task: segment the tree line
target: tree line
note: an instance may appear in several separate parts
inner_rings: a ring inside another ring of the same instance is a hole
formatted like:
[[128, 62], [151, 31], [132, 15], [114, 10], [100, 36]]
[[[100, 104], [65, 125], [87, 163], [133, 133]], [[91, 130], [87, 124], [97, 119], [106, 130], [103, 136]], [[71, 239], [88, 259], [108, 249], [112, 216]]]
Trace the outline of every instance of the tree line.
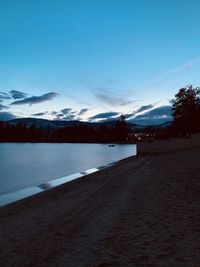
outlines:
[[101, 125], [94, 127], [87, 125], [75, 125], [67, 127], [59, 128], [55, 128], [49, 126], [45, 128], [39, 127], [37, 125], [33, 124], [29, 127], [22, 123], [19, 123], [15, 125], [7, 122], [0, 121], [0, 142], [85, 142], [103, 143], [118, 142], [126, 142], [126, 140], [129, 130], [125, 121], [125, 119], [120, 117], [116, 124], [112, 126]]

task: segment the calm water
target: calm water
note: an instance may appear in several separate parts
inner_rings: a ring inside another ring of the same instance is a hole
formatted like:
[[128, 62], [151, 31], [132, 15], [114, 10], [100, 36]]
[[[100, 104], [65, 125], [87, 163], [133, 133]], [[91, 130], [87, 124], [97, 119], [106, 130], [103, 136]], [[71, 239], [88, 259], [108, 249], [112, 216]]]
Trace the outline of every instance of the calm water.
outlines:
[[2, 195], [29, 187], [39, 185], [58, 178], [81, 172], [96, 167], [104, 166], [108, 164], [136, 154], [136, 145], [116, 145], [114, 148], [104, 144], [69, 144], [35, 143], [0, 143], [0, 195]]

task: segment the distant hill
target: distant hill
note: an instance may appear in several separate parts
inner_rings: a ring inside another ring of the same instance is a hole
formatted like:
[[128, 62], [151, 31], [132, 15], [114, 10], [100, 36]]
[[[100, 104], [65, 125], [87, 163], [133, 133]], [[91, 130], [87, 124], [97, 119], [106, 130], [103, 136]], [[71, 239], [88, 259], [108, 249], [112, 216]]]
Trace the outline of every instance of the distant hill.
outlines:
[[[20, 123], [26, 125], [26, 127], [32, 127], [30, 126], [34, 124], [38, 127], [45, 128], [49, 127], [56, 128], [62, 128], [66, 127], [77, 126], [86, 125], [92, 127], [99, 127], [103, 125], [110, 128], [116, 125], [117, 121], [97, 122], [96, 123], [92, 122], [72, 121], [51, 120], [32, 118], [17, 118], [19, 119], [15, 119], [8, 121], [9, 124], [16, 125]], [[132, 129], [134, 129], [138, 131], [141, 130], [141, 131], [148, 127], [160, 128], [164, 128], [170, 125], [172, 123], [170, 122], [166, 122], [162, 124], [156, 125], [140, 125], [133, 123], [131, 123], [127, 122], [127, 125]]]
[[99, 143], [127, 142], [127, 134], [136, 133], [147, 133], [149, 134], [154, 133], [161, 134], [164, 127], [168, 126], [167, 123], [160, 125], [147, 125], [143, 126], [129, 123], [127, 123], [128, 128], [125, 128], [123, 124], [117, 125], [118, 121], [112, 121], [93, 123], [89, 122], [73, 121], [54, 121], [42, 119], [28, 118], [23, 118], [21, 119], [16, 119], [5, 122], [6, 121], [0, 121], [0, 142], [66, 142]]
[[[33, 124], [39, 127], [44, 128], [51, 127], [55, 128], [59, 128], [75, 126], [85, 125], [93, 127], [98, 127], [104, 125], [108, 127], [111, 127], [116, 125], [117, 121], [98, 122], [94, 123], [95, 122], [91, 122], [73, 121], [67, 121], [55, 120], [51, 120], [32, 118], [22, 118], [20, 119], [14, 119], [9, 121], [9, 124], [16, 125], [20, 123], [21, 123], [27, 126], [25, 127], [31, 127]], [[136, 125], [134, 124], [126, 123], [131, 127], [133, 127]]]
[[29, 127], [34, 124], [35, 125], [42, 128], [52, 127], [55, 128], [60, 128], [74, 126], [78, 125], [76, 126], [87, 124], [87, 125], [90, 123], [78, 121], [70, 121], [52, 120], [41, 119], [33, 118], [17, 118], [19, 119], [14, 119], [9, 121], [9, 123], [15, 125], [19, 123], [26, 125], [26, 127]]

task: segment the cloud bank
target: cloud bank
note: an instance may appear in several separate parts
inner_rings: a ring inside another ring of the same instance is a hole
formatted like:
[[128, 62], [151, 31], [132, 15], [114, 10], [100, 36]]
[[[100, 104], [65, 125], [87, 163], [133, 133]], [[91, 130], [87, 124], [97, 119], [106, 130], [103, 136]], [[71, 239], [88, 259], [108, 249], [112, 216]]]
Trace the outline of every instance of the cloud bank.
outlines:
[[126, 100], [122, 99], [124, 98], [117, 97], [111, 93], [107, 93], [101, 94], [97, 93], [95, 96], [96, 98], [102, 102], [107, 104], [111, 106], [126, 106], [134, 102], [139, 101], [137, 100], [132, 101]]
[[32, 116], [43, 116], [49, 113], [46, 111], [42, 112], [40, 112], [38, 113], [32, 114]]
[[113, 119], [120, 115], [120, 113], [116, 112], [104, 112], [106, 113], [102, 113], [96, 114], [96, 115], [89, 118], [90, 121], [97, 120], [97, 119], [104, 120]]
[[19, 105], [30, 104], [28, 105], [38, 104], [43, 102], [52, 100], [53, 99], [58, 96], [58, 93], [53, 92], [49, 92], [51, 93], [44, 94], [40, 96], [34, 96], [22, 99], [23, 100], [18, 100], [11, 103], [11, 105]]
[[156, 125], [161, 124], [167, 121], [172, 121], [173, 117], [172, 116], [172, 107], [170, 106], [162, 106], [146, 112], [144, 114], [138, 115], [133, 119], [129, 120], [129, 122], [138, 124], [143, 125], [151, 125], [149, 124]]
[[136, 109], [138, 110], [134, 112], [137, 113], [135, 114], [140, 113], [153, 108], [153, 105], [151, 104], [142, 106], [138, 109]]
[[0, 100], [4, 100], [11, 99], [11, 97], [8, 93], [0, 92]]
[[[71, 108], [65, 108], [59, 111], [54, 111], [47, 113], [50, 115], [51, 115], [55, 117], [55, 119], [60, 120], [68, 120], [66, 121], [73, 120], [81, 120], [81, 116], [86, 113], [89, 109], [85, 108], [82, 109], [78, 111], [74, 110]], [[45, 115], [44, 113], [43, 115]]]
[[80, 110], [78, 114], [78, 116], [81, 116], [85, 114], [89, 109], [85, 108], [84, 108]]
[[20, 91], [12, 90], [8, 93], [10, 93], [13, 99], [23, 99], [28, 95], [25, 93]]
[[8, 107], [3, 105], [0, 103], [0, 110], [7, 109], [8, 109]]

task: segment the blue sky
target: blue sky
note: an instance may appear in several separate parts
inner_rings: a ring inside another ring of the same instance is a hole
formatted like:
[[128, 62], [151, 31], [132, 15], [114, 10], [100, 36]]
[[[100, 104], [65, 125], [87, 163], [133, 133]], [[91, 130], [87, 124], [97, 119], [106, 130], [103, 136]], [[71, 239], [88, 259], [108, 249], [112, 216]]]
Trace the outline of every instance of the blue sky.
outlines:
[[[54, 119], [71, 119], [94, 120], [117, 117], [119, 113], [125, 113], [130, 120], [137, 119], [148, 119], [149, 112], [155, 109], [159, 112], [153, 118], [168, 120], [169, 115], [163, 107], [168, 106], [170, 101], [181, 87], [191, 84], [199, 87], [200, 59], [200, 51], [199, 47], [200, 35], [200, 1], [194, 0], [129, 0], [47, 0], [31, 0], [27, 1], [1, 0], [0, 6], [0, 119], [15, 117], [32, 117]], [[15, 91], [23, 93], [17, 97], [11, 93]]]

